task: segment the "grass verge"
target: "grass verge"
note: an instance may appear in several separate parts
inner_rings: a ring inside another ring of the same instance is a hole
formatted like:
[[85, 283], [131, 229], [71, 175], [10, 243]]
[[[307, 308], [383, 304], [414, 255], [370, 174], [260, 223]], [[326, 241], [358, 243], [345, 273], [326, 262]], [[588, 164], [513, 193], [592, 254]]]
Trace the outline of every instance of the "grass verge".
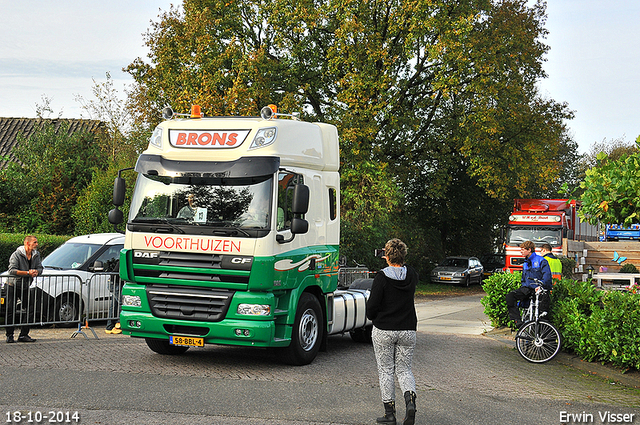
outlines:
[[441, 284], [435, 284], [420, 282], [416, 289], [416, 297], [430, 297], [437, 298], [455, 296], [459, 296], [475, 294], [484, 294], [484, 291], [480, 285], [473, 285], [469, 287], [464, 287], [455, 285]]

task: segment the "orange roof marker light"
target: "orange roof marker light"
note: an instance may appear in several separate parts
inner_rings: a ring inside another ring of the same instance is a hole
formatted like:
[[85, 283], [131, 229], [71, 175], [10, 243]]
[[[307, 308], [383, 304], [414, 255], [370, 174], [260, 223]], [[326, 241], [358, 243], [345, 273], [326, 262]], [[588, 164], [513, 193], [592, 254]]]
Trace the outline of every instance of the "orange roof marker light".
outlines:
[[192, 119], [197, 118], [197, 119], [202, 118], [201, 107], [198, 105], [192, 105], [191, 110], [191, 114], [190, 116]]

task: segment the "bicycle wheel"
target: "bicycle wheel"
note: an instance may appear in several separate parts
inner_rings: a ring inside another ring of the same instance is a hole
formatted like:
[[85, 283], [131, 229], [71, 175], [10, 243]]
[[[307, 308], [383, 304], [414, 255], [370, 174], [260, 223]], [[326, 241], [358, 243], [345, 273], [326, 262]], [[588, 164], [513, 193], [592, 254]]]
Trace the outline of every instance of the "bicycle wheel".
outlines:
[[521, 356], [529, 362], [538, 363], [543, 363], [549, 361], [559, 352], [561, 345], [561, 338], [559, 333], [555, 327], [547, 322], [540, 321], [538, 322], [531, 322], [524, 325], [518, 333], [516, 337], [516, 346]]

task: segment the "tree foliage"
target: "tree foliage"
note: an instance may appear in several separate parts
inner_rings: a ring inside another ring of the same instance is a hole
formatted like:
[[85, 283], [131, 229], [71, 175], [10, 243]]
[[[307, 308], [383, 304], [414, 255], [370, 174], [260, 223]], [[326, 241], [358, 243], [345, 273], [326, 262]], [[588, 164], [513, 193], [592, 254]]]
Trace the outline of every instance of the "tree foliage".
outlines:
[[[76, 99], [91, 118], [103, 120], [107, 128], [107, 137], [101, 139], [100, 148], [101, 157], [108, 165], [104, 167], [95, 168], [91, 181], [80, 194], [72, 214], [75, 225], [75, 234], [83, 234], [113, 231], [113, 227], [108, 221], [108, 211], [113, 208], [112, 199], [114, 179], [118, 176], [118, 170], [132, 167], [135, 163], [138, 155], [146, 146], [149, 134], [145, 124], [134, 123], [130, 96], [124, 102], [119, 92], [113, 85], [113, 81], [107, 72], [105, 82], [94, 82], [92, 90], [93, 98], [87, 99], [77, 95]], [[129, 182], [126, 199], [131, 199], [135, 178], [134, 172], [127, 172], [123, 177], [129, 177]], [[126, 203], [120, 208], [126, 216], [129, 205]]]
[[101, 139], [101, 150], [110, 162], [126, 158], [135, 162], [136, 153], [146, 146], [135, 142], [139, 139], [128, 137], [135, 133], [132, 113], [132, 109], [129, 105], [129, 100], [123, 101], [119, 92], [114, 86], [110, 74], [106, 72], [106, 80], [102, 82], [93, 81], [92, 92], [93, 98], [87, 99], [77, 94], [76, 99], [90, 118], [104, 122], [109, 136]]
[[597, 153], [597, 165], [586, 171], [585, 179], [580, 185], [583, 191], [581, 198], [582, 202], [581, 217], [593, 224], [597, 222], [629, 225], [640, 221], [640, 149], [640, 136], [636, 140], [636, 149], [628, 154], [624, 153], [620, 155], [618, 159], [612, 159], [604, 152]]
[[[542, 65], [546, 51], [545, 3], [520, 0], [464, 0], [453, 2], [441, 0], [331, 1], [249, 0], [241, 3], [215, 0], [184, 0], [183, 5], [164, 12], [146, 35], [150, 62], [138, 58], [126, 68], [136, 81], [132, 96], [138, 112], [136, 121], [154, 124], [159, 118], [154, 114], [167, 104], [186, 112], [191, 104], [200, 104], [207, 115], [255, 115], [266, 103], [276, 103], [285, 111], [302, 111], [304, 119], [336, 123], [341, 135], [343, 218], [343, 242], [348, 242], [346, 249], [356, 255], [355, 234], [366, 225], [376, 247], [401, 230], [396, 223], [416, 223], [431, 242], [434, 231], [441, 234], [430, 254], [469, 249], [469, 242], [482, 238], [476, 249], [489, 249], [496, 227], [507, 218], [506, 206], [516, 197], [529, 197], [551, 189], [560, 174], [571, 166], [575, 145], [567, 135], [563, 122], [573, 116], [567, 105], [539, 97], [535, 83], [545, 76]], [[374, 186], [395, 190], [357, 192]]]
[[[113, 231], [106, 216], [112, 207], [112, 196], [113, 182], [119, 169], [132, 167], [147, 137], [144, 127], [134, 126], [129, 112], [107, 73], [107, 81], [100, 83], [94, 81], [93, 93], [95, 97], [87, 101], [78, 95], [77, 99], [91, 118], [102, 121], [106, 125], [98, 133], [79, 132], [69, 126], [66, 120], [40, 120], [41, 127], [28, 139], [19, 136], [17, 145], [13, 151], [16, 159], [0, 172], [0, 225], [4, 232], [39, 232], [68, 235]], [[43, 104], [36, 107], [38, 115], [51, 114], [50, 99], [43, 95]], [[133, 189], [131, 184], [128, 193]]]
[[5, 229], [16, 232], [36, 232], [61, 235], [73, 234], [74, 228], [72, 213], [80, 193], [91, 181], [93, 170], [103, 168], [107, 160], [100, 155], [98, 139], [99, 135], [87, 132], [69, 132], [67, 123], [62, 123], [58, 129], [50, 122], [44, 122], [41, 131], [36, 132], [28, 139], [19, 136], [17, 146], [12, 150], [17, 162], [11, 162], [0, 174], [0, 207]]

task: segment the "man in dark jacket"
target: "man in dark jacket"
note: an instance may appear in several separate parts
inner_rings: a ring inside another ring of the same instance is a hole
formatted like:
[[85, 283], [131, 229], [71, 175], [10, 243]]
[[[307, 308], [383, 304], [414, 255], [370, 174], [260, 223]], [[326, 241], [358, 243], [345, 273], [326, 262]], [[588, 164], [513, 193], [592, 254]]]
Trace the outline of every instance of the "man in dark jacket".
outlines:
[[521, 252], [525, 258], [522, 274], [521, 287], [508, 293], [505, 297], [508, 309], [509, 318], [515, 322], [519, 329], [523, 324], [517, 302], [524, 300], [529, 299], [540, 285], [538, 281], [542, 282], [542, 286], [549, 291], [552, 287], [552, 277], [549, 265], [546, 259], [536, 254], [534, 242], [526, 241], [520, 245]]
[[[23, 246], [18, 247], [15, 252], [11, 255], [9, 262], [9, 273], [12, 277], [7, 280], [6, 285], [7, 292], [6, 301], [7, 302], [5, 323], [10, 326], [6, 326], [6, 343], [14, 343], [14, 328], [15, 318], [21, 314], [16, 311], [16, 302], [20, 298], [22, 307], [27, 309], [29, 304], [28, 300], [29, 288], [33, 279], [37, 276], [42, 274], [43, 268], [39, 252], [37, 250], [38, 242], [36, 237], [30, 235], [25, 237]], [[29, 326], [22, 326], [17, 342], [36, 342], [28, 334], [30, 330]]]

